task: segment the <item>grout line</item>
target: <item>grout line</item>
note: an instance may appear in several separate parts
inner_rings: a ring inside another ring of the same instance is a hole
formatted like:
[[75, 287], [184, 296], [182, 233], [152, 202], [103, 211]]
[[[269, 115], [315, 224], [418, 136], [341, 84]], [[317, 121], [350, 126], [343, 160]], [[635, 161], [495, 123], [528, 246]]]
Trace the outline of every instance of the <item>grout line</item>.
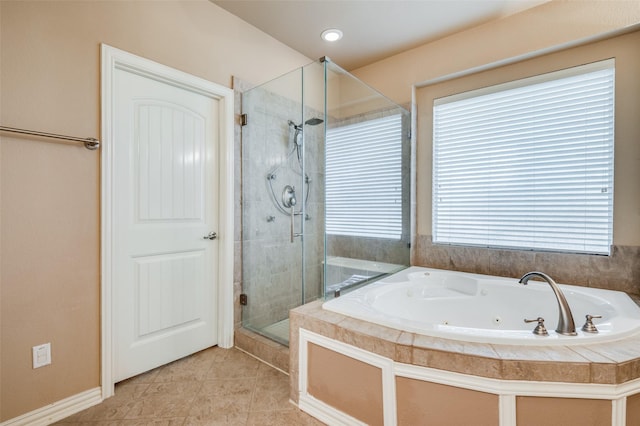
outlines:
[[251, 415], [252, 410], [251, 409], [254, 403], [254, 399], [256, 395], [257, 383], [258, 383], [257, 376], [253, 379], [253, 387], [251, 396], [248, 407], [247, 408], [247, 419], [245, 424], [248, 424], [249, 420], [249, 418]]
[[236, 346], [234, 346], [234, 348], [248, 355], [266, 365], [288, 376], [289, 376], [289, 373], [284, 371], [277, 367], [265, 361], [250, 353], [243, 349]]

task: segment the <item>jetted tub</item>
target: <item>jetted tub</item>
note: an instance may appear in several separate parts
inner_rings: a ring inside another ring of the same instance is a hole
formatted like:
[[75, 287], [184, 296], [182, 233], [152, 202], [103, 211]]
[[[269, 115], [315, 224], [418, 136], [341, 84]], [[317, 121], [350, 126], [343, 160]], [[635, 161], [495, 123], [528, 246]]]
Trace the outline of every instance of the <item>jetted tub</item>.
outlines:
[[[559, 285], [570, 306], [576, 326], [577, 336], [565, 336], [555, 332], [559, 315], [557, 302], [551, 287], [546, 282], [531, 281], [526, 285], [519, 284], [518, 279], [498, 277], [417, 267], [411, 267], [323, 304], [324, 309], [366, 321], [410, 332], [451, 339], [484, 343], [538, 345], [571, 345], [616, 340], [640, 331], [640, 307], [624, 292], [565, 285]], [[549, 336], [539, 336], [532, 333], [537, 323], [525, 323], [523, 319], [533, 319], [544, 317]], [[601, 317], [592, 319], [599, 333], [586, 333], [580, 330], [587, 314]]]

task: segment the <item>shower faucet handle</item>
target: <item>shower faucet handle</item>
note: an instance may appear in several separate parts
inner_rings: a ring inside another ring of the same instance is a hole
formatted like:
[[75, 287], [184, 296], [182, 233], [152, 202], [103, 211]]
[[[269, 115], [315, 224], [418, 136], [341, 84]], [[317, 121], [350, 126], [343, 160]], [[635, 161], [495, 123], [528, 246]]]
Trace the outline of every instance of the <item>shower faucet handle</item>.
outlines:
[[526, 323], [537, 322], [537, 326], [535, 328], [532, 332], [532, 333], [537, 335], [544, 336], [548, 335], [548, 331], [547, 331], [545, 326], [544, 325], [544, 318], [540, 317], [539, 317], [535, 319], [524, 319], [525, 324]]
[[290, 185], [286, 185], [283, 189], [282, 196], [282, 205], [286, 208], [293, 208], [297, 203], [296, 195], [295, 191], [295, 187], [294, 187]]

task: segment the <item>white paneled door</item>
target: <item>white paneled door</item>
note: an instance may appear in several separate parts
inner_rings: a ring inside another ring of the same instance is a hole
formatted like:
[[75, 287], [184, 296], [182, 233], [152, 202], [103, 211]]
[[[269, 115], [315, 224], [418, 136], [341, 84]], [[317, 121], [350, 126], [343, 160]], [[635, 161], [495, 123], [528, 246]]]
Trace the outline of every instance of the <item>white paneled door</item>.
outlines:
[[113, 224], [114, 382], [119, 381], [217, 344], [217, 279], [218, 241], [215, 234], [218, 230], [218, 176], [219, 100], [202, 93], [125, 69], [115, 69], [113, 81], [114, 104], [113, 147]]

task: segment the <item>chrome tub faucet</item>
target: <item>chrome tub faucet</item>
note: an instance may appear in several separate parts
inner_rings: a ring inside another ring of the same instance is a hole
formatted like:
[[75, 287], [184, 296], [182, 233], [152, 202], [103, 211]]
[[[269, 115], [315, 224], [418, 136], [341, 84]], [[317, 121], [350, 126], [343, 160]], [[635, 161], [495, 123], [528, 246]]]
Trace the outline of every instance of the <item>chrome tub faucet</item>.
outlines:
[[547, 282], [551, 287], [556, 297], [559, 310], [559, 318], [557, 327], [555, 331], [560, 334], [572, 336], [577, 335], [574, 320], [570, 308], [564, 295], [553, 279], [545, 273], [533, 271], [535, 272], [530, 272], [524, 275], [520, 278], [519, 283], [526, 285], [530, 279], [536, 277], [541, 278]]

